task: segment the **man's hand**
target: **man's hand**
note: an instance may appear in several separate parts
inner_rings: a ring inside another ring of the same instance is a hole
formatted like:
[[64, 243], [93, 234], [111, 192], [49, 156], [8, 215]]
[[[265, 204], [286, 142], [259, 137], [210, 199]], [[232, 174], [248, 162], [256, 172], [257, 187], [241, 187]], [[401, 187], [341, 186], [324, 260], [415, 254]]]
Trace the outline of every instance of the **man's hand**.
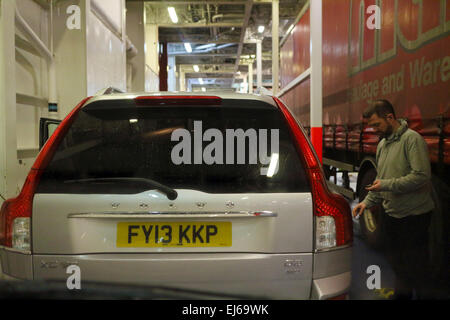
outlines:
[[379, 180], [375, 180], [372, 185], [371, 185], [368, 187], [366, 187], [366, 190], [371, 191], [377, 192], [380, 191], [381, 187], [381, 181]]
[[357, 218], [363, 213], [366, 208], [366, 204], [365, 204], [362, 202], [360, 203], [354, 207], [352, 211], [353, 217]]

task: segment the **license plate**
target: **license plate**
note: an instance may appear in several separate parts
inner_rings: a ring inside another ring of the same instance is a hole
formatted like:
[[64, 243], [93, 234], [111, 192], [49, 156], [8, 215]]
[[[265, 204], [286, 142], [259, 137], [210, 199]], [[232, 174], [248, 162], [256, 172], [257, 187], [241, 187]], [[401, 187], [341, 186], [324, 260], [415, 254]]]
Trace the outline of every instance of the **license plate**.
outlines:
[[116, 243], [117, 247], [228, 247], [232, 245], [232, 226], [231, 222], [119, 222], [117, 225], [117, 239]]

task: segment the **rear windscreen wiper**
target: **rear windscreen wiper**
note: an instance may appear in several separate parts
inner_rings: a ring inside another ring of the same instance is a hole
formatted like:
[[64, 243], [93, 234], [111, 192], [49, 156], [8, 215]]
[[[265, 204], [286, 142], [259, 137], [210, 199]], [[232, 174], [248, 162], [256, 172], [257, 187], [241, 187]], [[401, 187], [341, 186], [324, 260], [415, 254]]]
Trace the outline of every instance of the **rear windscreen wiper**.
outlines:
[[108, 182], [133, 182], [145, 184], [162, 192], [166, 194], [169, 200], [175, 200], [178, 195], [176, 190], [151, 179], [146, 178], [124, 177], [115, 177], [111, 178], [95, 178], [85, 179], [67, 180], [63, 183], [94, 183], [99, 182], [97, 183]]

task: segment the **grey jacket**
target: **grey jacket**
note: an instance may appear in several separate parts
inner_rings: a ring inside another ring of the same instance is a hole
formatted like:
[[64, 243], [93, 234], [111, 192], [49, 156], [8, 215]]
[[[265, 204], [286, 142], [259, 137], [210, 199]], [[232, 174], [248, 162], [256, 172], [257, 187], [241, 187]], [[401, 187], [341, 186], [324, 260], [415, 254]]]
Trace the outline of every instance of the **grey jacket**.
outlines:
[[398, 130], [388, 137], [381, 140], [377, 147], [376, 157], [377, 167], [377, 177], [381, 182], [381, 188], [380, 192], [376, 192], [370, 191], [363, 202], [368, 208], [381, 203], [387, 214], [396, 218], [402, 218], [407, 216], [423, 214], [430, 211], [435, 207], [431, 195], [431, 170], [427, 145], [422, 136], [415, 131], [409, 129], [406, 121], [400, 120], [401, 125]]

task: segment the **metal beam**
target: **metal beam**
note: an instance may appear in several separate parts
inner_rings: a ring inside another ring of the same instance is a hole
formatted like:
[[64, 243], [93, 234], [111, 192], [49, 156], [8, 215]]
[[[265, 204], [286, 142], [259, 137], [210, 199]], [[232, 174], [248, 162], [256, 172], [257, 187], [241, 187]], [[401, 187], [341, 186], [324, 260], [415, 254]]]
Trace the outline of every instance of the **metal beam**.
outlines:
[[37, 56], [40, 56], [39, 52], [26, 40], [17, 34], [15, 36], [15, 44], [17, 48], [27, 51], [27, 52]]
[[185, 78], [188, 79], [201, 78], [205, 80], [208, 79], [228, 79], [232, 80], [232, 76], [234, 75], [227, 73], [221, 73], [215, 74], [212, 76], [208, 73], [202, 73], [196, 74], [188, 73]]
[[198, 57], [229, 57], [236, 58], [236, 53], [232, 53], [228, 54], [224, 53], [225, 54], [209, 54], [211, 53], [204, 54], [186, 53], [179, 53], [173, 54], [169, 53], [169, 56], [179, 56]]
[[[15, 70], [16, 66], [15, 59], [15, 21], [14, 14], [16, 6], [16, 0], [9, 1], [0, 1], [0, 156], [0, 193], [3, 198], [9, 198], [17, 195], [17, 183], [19, 180], [19, 175], [17, 161], [17, 157], [16, 110], [16, 74]], [[0, 196], [0, 204], [3, 200]]]
[[273, 83], [272, 89], [273, 95], [277, 95], [279, 88], [279, 30], [279, 0], [273, 0], [272, 5], [272, 85]]
[[249, 90], [248, 90], [251, 95], [253, 92], [253, 65], [251, 62], [248, 66], [248, 76]]
[[[195, 5], [205, 5], [205, 1], [148, 1], [147, 3], [150, 5], [170, 6], [175, 5], [190, 5], [188, 4]], [[210, 0], [206, 2], [209, 4], [214, 4], [233, 5], [244, 5], [248, 2], [246, 1], [238, 1], [214, 0]]]
[[170, 41], [171, 37], [164, 36], [160, 36], [160, 40], [163, 41], [167, 42], [171, 44], [184, 44], [184, 42], [188, 42], [191, 44], [207, 44], [211, 43], [220, 44], [237, 44], [239, 43], [239, 39], [233, 39], [229, 41], [225, 40], [221, 40], [215, 41], [208, 39], [203, 40], [199, 39], [191, 39], [191, 35], [186, 35], [185, 40], [186, 41], [181, 41], [180, 37], [177, 34], [177, 38], [174, 37], [172, 38], [176, 40], [174, 41]]
[[310, 17], [311, 15], [310, 24], [310, 66], [311, 70], [310, 101], [310, 113], [311, 135], [311, 141], [321, 162], [322, 160], [322, 108], [323, 104], [322, 73], [322, 11], [322, 0], [315, 0], [311, 2]]
[[223, 27], [244, 27], [241, 22], [221, 22], [219, 23], [185, 23], [181, 24], [169, 23], [158, 23], [158, 27], [169, 28], [202, 28]]
[[184, 64], [179, 64], [179, 66], [185, 68], [185, 67], [192, 68], [192, 65], [198, 65], [199, 67], [212, 66], [230, 66], [228, 67], [234, 66], [234, 64], [226, 63], [202, 63], [198, 64], [192, 63], [194, 64], [190, 64], [182, 63]]
[[48, 107], [48, 101], [46, 98], [42, 97], [34, 96], [20, 93], [16, 93], [16, 102], [19, 104], [23, 104], [38, 107]]
[[40, 56], [50, 62], [53, 61], [53, 55], [47, 47], [33, 30], [26, 22], [19, 12], [16, 7], [15, 14], [15, 23], [17, 28], [22, 32], [33, 47], [39, 52]]
[[192, 70], [183, 70], [183, 71], [186, 75], [189, 74], [199, 75], [199, 76], [189, 76], [189, 78], [203, 78], [200, 75], [205, 74], [232, 74], [234, 73], [234, 69], [232, 70], [224, 70], [212, 71], [200, 72], [196, 72]]
[[262, 86], [262, 40], [261, 40], [257, 42], [256, 46], [256, 50], [257, 68], [257, 89], [260, 90]]
[[32, 0], [36, 3], [42, 7], [43, 9], [48, 10], [50, 7], [50, 5], [48, 1], [46, 0]]
[[251, 13], [253, 2], [252, 0], [248, 0], [245, 5], [245, 7], [244, 22], [242, 27], [240, 39], [236, 57], [237, 57], [235, 65], [235, 72], [237, 72], [239, 67], [239, 63], [240, 57], [242, 53], [245, 35]]

